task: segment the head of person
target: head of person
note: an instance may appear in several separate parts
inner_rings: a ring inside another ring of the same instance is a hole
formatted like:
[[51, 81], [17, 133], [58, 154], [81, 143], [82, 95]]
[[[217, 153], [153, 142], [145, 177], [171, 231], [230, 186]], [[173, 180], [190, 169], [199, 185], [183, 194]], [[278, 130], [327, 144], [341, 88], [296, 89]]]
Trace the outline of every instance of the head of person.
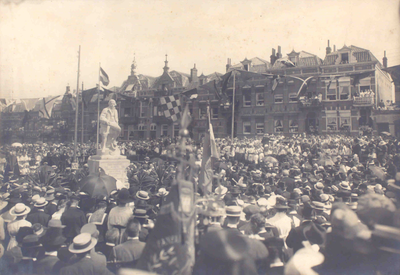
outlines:
[[137, 219], [133, 218], [130, 218], [132, 219], [129, 219], [127, 224], [126, 231], [125, 231], [128, 237], [132, 238], [140, 236], [139, 235], [139, 231], [140, 233], [141, 227], [140, 223]]
[[99, 231], [97, 229], [96, 225], [92, 223], [86, 223], [81, 229], [80, 233], [89, 233], [91, 236], [93, 238], [97, 240], [98, 240], [99, 235]]
[[117, 105], [115, 100], [114, 99], [110, 99], [112, 100], [109, 100], [108, 105], [111, 109], [114, 109], [116, 105]]
[[250, 222], [252, 230], [255, 234], [259, 232], [263, 229], [265, 228], [266, 219], [265, 218], [262, 214], [258, 213], [256, 214], [255, 214], [251, 217]]
[[107, 231], [105, 235], [105, 239], [107, 244], [110, 245], [116, 245], [118, 241], [119, 237], [119, 230], [116, 228], [112, 228], [108, 230]]

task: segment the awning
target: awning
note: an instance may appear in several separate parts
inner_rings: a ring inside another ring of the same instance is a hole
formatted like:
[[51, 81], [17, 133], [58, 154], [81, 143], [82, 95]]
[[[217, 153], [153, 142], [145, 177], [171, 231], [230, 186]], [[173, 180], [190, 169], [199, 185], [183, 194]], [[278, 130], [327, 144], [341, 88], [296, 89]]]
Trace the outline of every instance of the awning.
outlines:
[[132, 91], [134, 86], [134, 84], [131, 84], [127, 86], [125, 90], [126, 91]]

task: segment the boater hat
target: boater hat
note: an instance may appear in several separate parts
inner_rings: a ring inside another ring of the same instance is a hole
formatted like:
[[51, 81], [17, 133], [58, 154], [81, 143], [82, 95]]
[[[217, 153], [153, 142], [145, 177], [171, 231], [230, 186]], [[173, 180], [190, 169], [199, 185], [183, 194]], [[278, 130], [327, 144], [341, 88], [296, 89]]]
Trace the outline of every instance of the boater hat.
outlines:
[[37, 199], [34, 205], [34, 207], [40, 208], [46, 206], [48, 203], [45, 198], [41, 197], [42, 198]]
[[78, 253], [76, 254], [83, 253], [89, 251], [93, 248], [94, 248], [97, 243], [97, 241], [94, 237], [93, 239], [89, 233], [83, 233], [78, 235], [73, 239], [73, 243], [69, 246], [69, 251], [72, 253]]
[[149, 197], [148, 192], [141, 190], [137, 192], [136, 195], [137, 198], [143, 200], [149, 200]]
[[31, 210], [29, 207], [22, 203], [17, 203], [12, 209], [11, 207], [10, 213], [11, 215], [16, 216], [23, 216], [28, 214]]
[[235, 217], [240, 217], [242, 212], [242, 210], [240, 206], [230, 206], [226, 207], [226, 216]]

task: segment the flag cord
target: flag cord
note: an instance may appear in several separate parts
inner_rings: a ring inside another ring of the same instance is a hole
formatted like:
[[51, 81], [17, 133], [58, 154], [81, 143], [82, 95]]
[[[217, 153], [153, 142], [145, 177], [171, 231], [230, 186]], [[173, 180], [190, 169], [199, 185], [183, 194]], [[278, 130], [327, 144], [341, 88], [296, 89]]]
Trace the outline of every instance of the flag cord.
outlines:
[[100, 106], [100, 75], [101, 63], [99, 63], [99, 70], [98, 85], [97, 90], [98, 88], [98, 95], [97, 99], [98, 103], [97, 110], [97, 131], [96, 148], [96, 155], [99, 145], [99, 124], [100, 110], [99, 112]]

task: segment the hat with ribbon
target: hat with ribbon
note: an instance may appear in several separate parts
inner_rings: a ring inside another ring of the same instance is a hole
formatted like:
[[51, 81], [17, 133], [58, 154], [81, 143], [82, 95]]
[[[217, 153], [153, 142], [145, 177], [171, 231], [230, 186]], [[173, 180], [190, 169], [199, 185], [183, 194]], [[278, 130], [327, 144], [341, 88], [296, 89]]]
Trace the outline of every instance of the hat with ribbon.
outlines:
[[134, 212], [134, 217], [136, 218], [140, 218], [145, 219], [149, 218], [145, 209], [135, 209]]
[[227, 206], [226, 209], [226, 216], [231, 217], [240, 217], [242, 212], [242, 208], [239, 206]]
[[34, 207], [41, 208], [47, 205], [48, 203], [44, 197], [41, 197], [37, 199], [34, 205]]
[[148, 192], [141, 190], [137, 192], [136, 195], [137, 198], [143, 200], [149, 200], [150, 198], [148, 194]]
[[88, 233], [82, 233], [78, 235], [73, 239], [73, 243], [69, 246], [69, 252], [78, 254], [80, 253], [84, 253], [91, 250], [93, 248], [94, 248], [97, 243], [97, 239], [90, 237], [92, 236]]
[[29, 207], [22, 203], [17, 203], [14, 207], [10, 209], [10, 214], [14, 216], [23, 216], [28, 214], [31, 210]]
[[64, 224], [63, 226], [61, 220], [55, 219], [51, 219], [48, 223], [48, 227], [51, 228], [64, 228], [66, 227]]

